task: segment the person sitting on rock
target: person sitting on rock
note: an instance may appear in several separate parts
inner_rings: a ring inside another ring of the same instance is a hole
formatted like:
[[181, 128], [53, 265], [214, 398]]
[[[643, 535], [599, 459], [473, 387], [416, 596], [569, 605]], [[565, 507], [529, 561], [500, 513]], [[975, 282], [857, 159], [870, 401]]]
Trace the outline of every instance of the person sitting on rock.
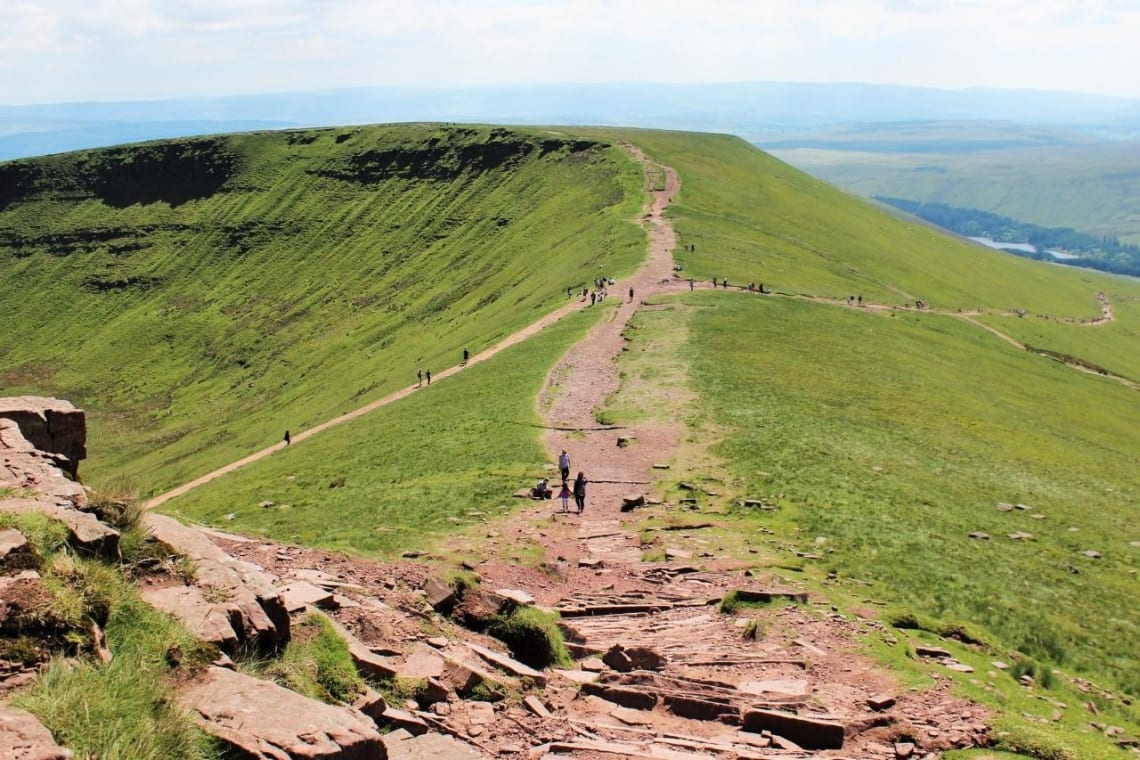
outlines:
[[533, 497], [537, 499], [551, 499], [553, 496], [553, 492], [549, 485], [549, 480], [546, 478], [542, 478], [535, 486], [532, 490]]

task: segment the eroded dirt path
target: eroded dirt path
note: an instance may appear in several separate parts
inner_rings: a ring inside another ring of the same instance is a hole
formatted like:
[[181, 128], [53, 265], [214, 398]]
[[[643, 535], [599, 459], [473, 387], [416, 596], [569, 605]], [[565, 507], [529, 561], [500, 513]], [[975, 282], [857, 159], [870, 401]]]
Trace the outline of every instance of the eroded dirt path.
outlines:
[[[485, 586], [520, 588], [559, 612], [580, 669], [557, 674], [544, 693], [553, 713], [572, 734], [550, 745], [549, 756], [598, 757], [894, 757], [893, 741], [906, 733], [930, 751], [985, 742], [985, 709], [951, 697], [949, 679], [926, 691], [902, 693], [892, 678], [856, 651], [860, 637], [892, 635], [872, 617], [846, 617], [830, 612], [826, 600], [750, 568], [756, 563], [732, 559], [711, 531], [716, 516], [702, 524], [681, 504], [658, 503], [623, 513], [623, 501], [650, 496], [658, 466], [669, 463], [685, 429], [669, 415], [621, 427], [600, 424], [596, 414], [621, 385], [616, 360], [626, 346], [622, 333], [646, 296], [689, 289], [688, 281], [673, 277], [674, 232], [663, 211], [680, 186], [677, 174], [630, 148], [645, 168], [652, 200], [643, 217], [650, 243], [646, 263], [629, 280], [612, 288], [624, 302], [565, 355], [552, 371], [538, 404], [548, 429], [545, 440], [551, 463], [565, 450], [571, 458], [570, 481], [581, 470], [590, 481], [584, 514], [562, 514], [559, 499], [534, 503], [493, 526], [486, 536], [503, 551], [528, 543], [539, 545], [545, 558], [538, 569], [494, 558], [474, 565]], [[724, 715], [747, 714], [751, 708], [791, 710], [808, 726], [815, 720], [848, 727], [842, 753], [827, 751], [824, 739], [801, 736], [802, 748], [788, 739], [743, 731]], [[774, 594], [777, 604], [754, 617], [721, 615], [714, 604], [732, 590]], [[666, 561], [643, 561], [641, 520], [679, 515], [680, 530], [664, 533]], [[887, 694], [898, 703], [880, 713], [868, 706], [874, 696]], [[935, 727], [940, 715], [955, 715], [949, 733]], [[751, 638], [743, 635], [751, 622], [764, 632]], [[623, 673], [623, 651], [635, 660]], [[552, 486], [558, 491], [559, 473], [551, 469]], [[784, 605], [796, 598], [807, 606]], [[718, 494], [704, 490], [702, 499]]]

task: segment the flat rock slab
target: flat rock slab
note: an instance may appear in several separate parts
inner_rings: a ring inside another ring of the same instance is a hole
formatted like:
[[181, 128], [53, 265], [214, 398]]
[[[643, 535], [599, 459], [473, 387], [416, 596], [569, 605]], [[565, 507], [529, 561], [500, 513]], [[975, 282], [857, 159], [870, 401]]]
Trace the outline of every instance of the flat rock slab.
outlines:
[[437, 652], [423, 645], [417, 645], [413, 650], [396, 669], [399, 677], [413, 679], [439, 677], [443, 674], [445, 663], [443, 657]]
[[419, 736], [411, 736], [406, 732], [395, 731], [384, 738], [384, 743], [388, 750], [388, 760], [482, 760], [485, 755], [466, 744], [452, 737], [439, 734], [426, 734]]
[[739, 683], [737, 687], [739, 691], [755, 696], [774, 695], [793, 697], [806, 697], [810, 691], [810, 681], [803, 679], [779, 679], [775, 680], [746, 680]]
[[17, 529], [2, 529], [0, 533], [0, 567], [33, 566], [34, 560], [27, 538]]
[[543, 673], [532, 668], [506, 655], [471, 642], [466, 642], [466, 646], [487, 662], [513, 676], [532, 680], [539, 686], [546, 686], [547, 676]]
[[275, 684], [226, 669], [210, 668], [201, 679], [182, 688], [177, 701], [196, 714], [198, 725], [242, 756], [260, 760], [298, 760], [310, 758], [328, 758], [332, 760], [385, 760], [387, 752], [380, 735], [372, 721], [352, 708], [331, 706], [305, 697]]
[[7, 760], [72, 760], [73, 752], [58, 746], [49, 730], [32, 714], [8, 705], [0, 704], [0, 758]]
[[535, 604], [535, 598], [530, 594], [524, 590], [516, 589], [497, 589], [495, 593], [507, 600], [519, 606], [530, 606]]
[[117, 560], [120, 558], [119, 547], [120, 533], [101, 522], [92, 514], [74, 508], [68, 504], [60, 503], [53, 498], [41, 497], [39, 498], [18, 498], [0, 499], [0, 512], [16, 514], [41, 513], [64, 524], [69, 531], [69, 543], [81, 552]]
[[195, 568], [195, 585], [221, 597], [241, 640], [252, 642], [264, 648], [273, 648], [284, 644], [289, 638], [289, 615], [280, 594], [265, 573], [252, 564], [236, 560], [211, 541], [206, 535], [171, 518], [148, 511], [143, 518], [144, 525], [152, 537], [175, 552], [191, 560]]
[[230, 611], [223, 605], [209, 602], [198, 588], [190, 586], [176, 586], [164, 588], [154, 588], [144, 587], [139, 591], [143, 600], [155, 608], [179, 619], [197, 638], [231, 652], [235, 650], [239, 640], [238, 632], [234, 630]]
[[843, 746], [845, 731], [844, 725], [840, 723], [799, 716], [795, 714], [772, 710], [755, 709], [745, 711], [743, 718], [743, 729], [756, 733], [768, 731], [777, 736], [789, 739], [805, 749], [839, 749]]
[[286, 610], [291, 613], [299, 611], [310, 605], [327, 609], [334, 606], [333, 593], [305, 581], [297, 581], [280, 588], [281, 597]]

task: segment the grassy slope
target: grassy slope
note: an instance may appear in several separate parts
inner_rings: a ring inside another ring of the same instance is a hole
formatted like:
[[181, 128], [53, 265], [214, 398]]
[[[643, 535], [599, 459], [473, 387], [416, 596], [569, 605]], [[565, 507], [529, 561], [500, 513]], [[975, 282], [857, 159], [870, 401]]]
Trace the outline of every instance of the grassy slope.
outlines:
[[928, 228], [898, 220], [729, 136], [695, 136], [682, 133], [644, 132], [632, 137], [651, 154], [675, 167], [682, 175], [682, 193], [670, 210], [678, 225], [681, 245], [696, 244], [696, 252], [677, 252], [686, 272], [700, 279], [727, 277], [731, 283], [761, 282], [776, 290], [844, 298], [859, 294], [875, 302], [902, 303], [909, 297], [921, 298], [936, 308], [1022, 308], [1056, 314], [1093, 317], [1097, 312], [1095, 294], [1110, 278], [1093, 276], [1091, 287], [1059, 267], [1002, 256], [959, 243]]
[[861, 195], [884, 195], [941, 202], [956, 206], [981, 209], [1044, 226], [1066, 226], [1094, 234], [1117, 236], [1122, 242], [1140, 243], [1140, 157], [1134, 142], [981, 151], [967, 154], [917, 153], [869, 153], [841, 150], [802, 149], [777, 152], [782, 159]]
[[[236, 156], [237, 167], [217, 191], [195, 199], [139, 203], [107, 202], [75, 186], [86, 171], [129, 170], [138, 155], [100, 151], [38, 160], [51, 189], [0, 210], [0, 255], [6, 275], [0, 285], [0, 393], [55, 393], [89, 409], [91, 430], [87, 479], [128, 478], [150, 493], [178, 483], [277, 440], [287, 427], [297, 431], [411, 383], [417, 367], [438, 368], [456, 363], [463, 346], [476, 352], [565, 302], [564, 290], [601, 274], [627, 272], [643, 252], [643, 233], [632, 224], [640, 201], [641, 170], [619, 149], [568, 143], [544, 155], [537, 149], [495, 167], [495, 151], [556, 138], [536, 132], [406, 126], [245, 135], [176, 144], [195, 161]], [[365, 181], [352, 158], [383, 150], [401, 152], [392, 176]], [[149, 226], [90, 244], [59, 244], [58, 236]], [[99, 283], [130, 283], [128, 288], [97, 290]], [[468, 167], [479, 159], [490, 165], [479, 172]]]
[[551, 366], [609, 306], [576, 312], [519, 345], [402, 400], [276, 454], [170, 502], [166, 508], [184, 517], [284, 540], [366, 554], [397, 554], [406, 549], [421, 549], [463, 525], [481, 522], [485, 514], [501, 514], [511, 509], [511, 494], [542, 476], [546, 453], [541, 449], [534, 400]]

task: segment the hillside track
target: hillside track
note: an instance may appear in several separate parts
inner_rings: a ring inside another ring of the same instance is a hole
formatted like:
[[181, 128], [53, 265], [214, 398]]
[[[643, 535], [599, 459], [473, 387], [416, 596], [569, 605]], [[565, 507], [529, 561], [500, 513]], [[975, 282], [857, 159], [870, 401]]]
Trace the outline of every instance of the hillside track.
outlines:
[[[639, 526], [645, 516], [678, 509], [664, 504], [623, 513], [623, 500], [642, 496], [661, 473], [653, 464], [670, 463], [687, 429], [671, 410], [684, 405], [684, 399], [655, 396], [663, 413], [614, 429], [599, 424], [596, 414], [621, 385], [616, 360], [625, 347], [624, 330], [647, 296], [688, 291], [688, 280], [673, 277], [674, 229], [663, 212], [681, 185], [675, 170], [655, 164], [634, 146], [625, 146], [645, 168], [649, 201], [642, 219], [650, 248], [645, 262], [634, 275], [614, 288], [623, 302], [554, 366], [536, 406], [547, 430], [544, 441], [552, 463], [565, 451], [571, 456], [570, 481], [581, 471], [589, 481], [584, 513], [562, 513], [559, 500], [536, 502], [490, 525], [491, 543], [514, 549], [529, 542], [541, 546], [545, 571], [494, 558], [474, 565], [485, 587], [523, 588], [541, 604], [561, 611], [572, 642], [592, 652], [606, 652], [615, 647], [646, 647], [664, 656], [668, 662], [655, 672], [637, 674], [622, 687], [647, 694], [661, 688], [685, 699], [726, 699], [746, 706], [774, 701], [848, 724], [867, 719], [866, 701], [874, 694], [901, 691], [890, 676], [855, 651], [866, 631], [886, 631], [874, 618], [849, 619], [790, 606], [765, 615], [767, 634], [761, 642], [742, 639], [739, 619], [717, 613], [714, 603], [734, 588], [776, 588], [797, 594], [779, 578], [753, 576], [752, 563], [702, 551], [698, 566], [676, 561], [690, 550], [673, 550], [672, 562], [644, 562]], [[748, 742], [750, 734], [706, 718], [697, 719], [676, 705], [635, 712], [602, 699], [581, 695], [575, 682], [554, 680], [545, 693], [558, 718], [573, 729], [577, 740], [560, 745], [556, 757], [768, 757]], [[986, 710], [951, 696], [947, 679], [937, 687], [900, 696], [896, 715], [885, 721], [922, 725], [937, 715], [963, 716], [949, 733], [927, 739], [930, 748], [984, 744]], [[884, 740], [888, 734], [853, 731], [843, 747], [848, 756], [871, 757], [894, 752]], [[708, 544], [696, 528], [669, 539], [688, 546]], [[800, 697], [763, 692], [784, 687], [802, 691]], [[812, 596], [813, 603], [827, 605], [826, 598]], [[665, 171], [664, 187], [654, 180]], [[556, 470], [551, 484], [558, 490]]]

